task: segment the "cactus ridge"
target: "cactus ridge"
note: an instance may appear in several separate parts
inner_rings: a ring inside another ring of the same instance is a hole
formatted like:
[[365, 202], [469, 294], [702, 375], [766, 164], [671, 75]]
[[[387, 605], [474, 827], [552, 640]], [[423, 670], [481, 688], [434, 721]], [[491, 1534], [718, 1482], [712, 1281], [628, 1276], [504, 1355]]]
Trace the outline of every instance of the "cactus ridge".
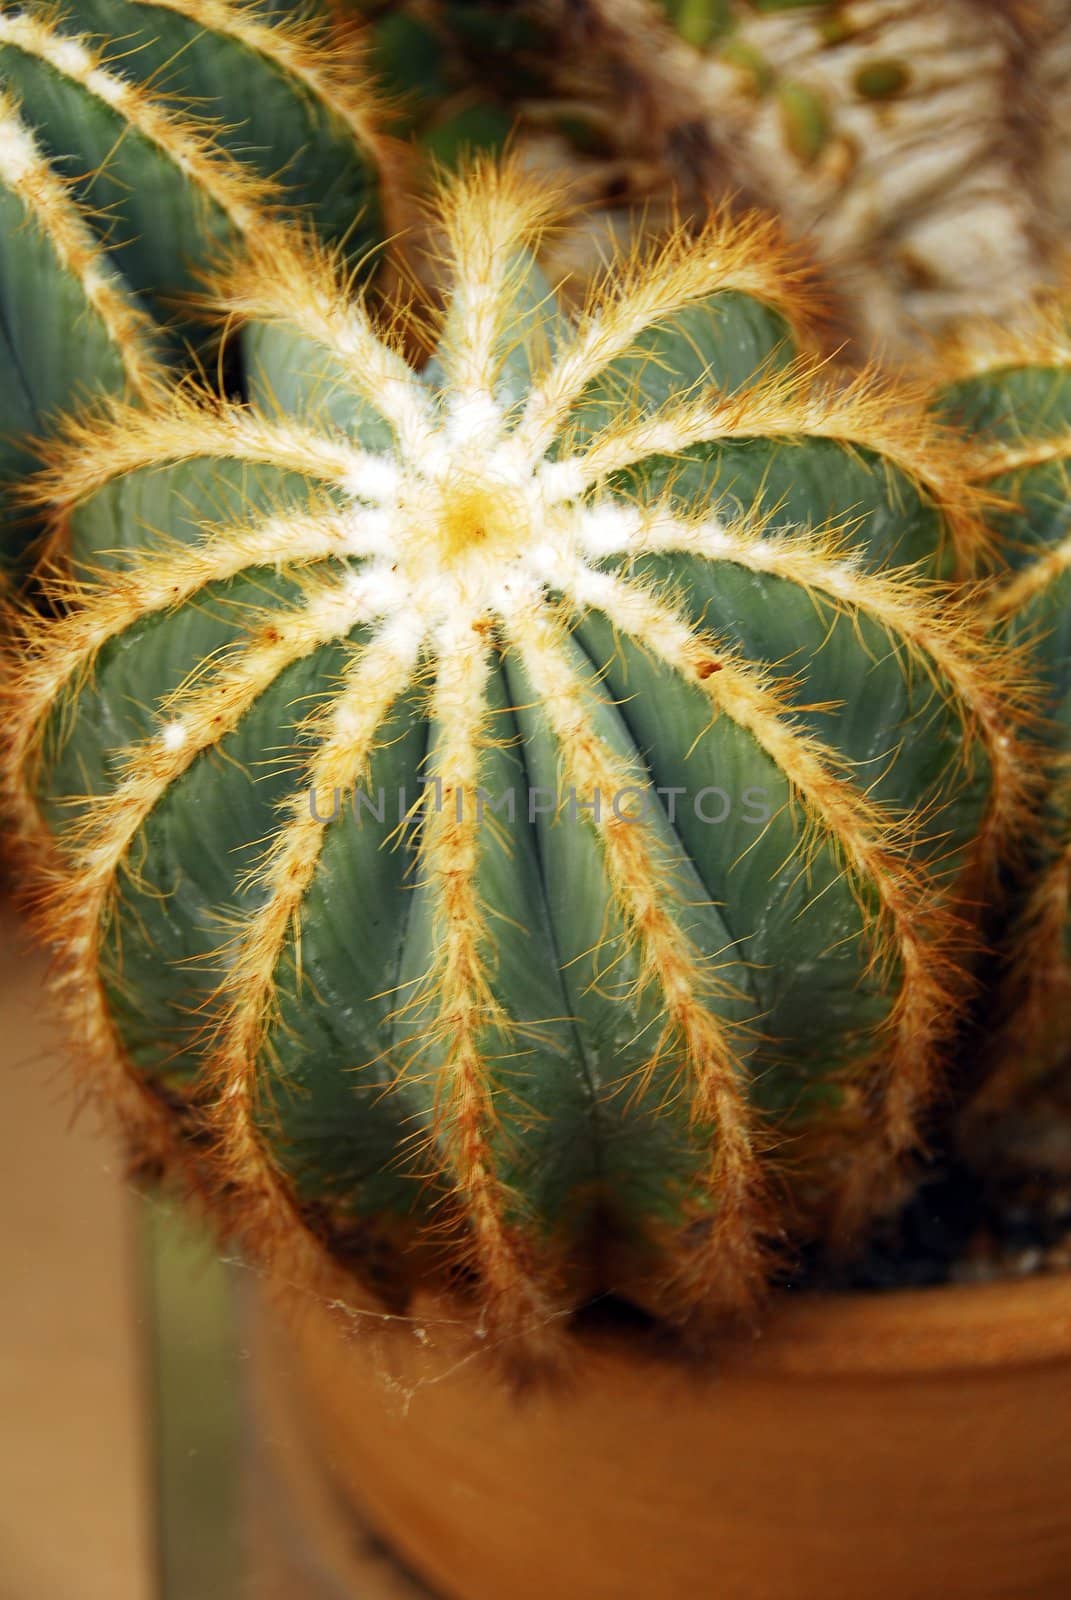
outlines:
[[136, 0], [136, 8], [151, 15], [154, 10], [173, 13], [206, 34], [228, 36], [275, 66], [281, 74], [301, 84], [326, 115], [344, 124], [358, 144], [374, 151], [381, 144], [380, 106], [365, 69], [365, 47], [362, 30], [336, 9], [329, 20], [313, 15], [272, 13], [270, 21], [256, 0]]
[[110, 109], [118, 125], [139, 135], [211, 201], [239, 234], [263, 222], [264, 206], [278, 197], [275, 187], [235, 160], [222, 148], [210, 126], [187, 118], [137, 82], [110, 68], [108, 57], [89, 40], [64, 30], [64, 13], [58, 9], [35, 11], [0, 12], [0, 48], [44, 65], [64, 83], [82, 90], [93, 101]]
[[88, 309], [97, 318], [121, 362], [129, 391], [145, 401], [156, 394], [165, 380], [152, 319], [134, 300], [92, 229], [69, 184], [54, 171], [20, 115], [16, 98], [0, 90], [0, 183], [22, 203], [28, 224], [36, 228], [48, 243], [60, 269], [76, 279]]
[[[345, 1297], [345, 1267], [402, 1296], [422, 1252], [471, 1289], [499, 1335], [535, 1337], [586, 1294], [613, 1287], [677, 1322], [754, 1308], [777, 1236], [831, 1225], [847, 1234], [895, 1195], [961, 1002], [971, 929], [956, 893], [967, 864], [991, 865], [1025, 803], [1024, 753], [1006, 718], [1023, 697], [1019, 656], [995, 649], [916, 558], [884, 569], [853, 498], [836, 519], [787, 517], [779, 496], [741, 516], [720, 450], [760, 449], [759, 482], [829, 446], [851, 485], [864, 466], [894, 508], [921, 495], [953, 549], [972, 562], [984, 544], [939, 430], [928, 447], [910, 396], [864, 379], [838, 395], [792, 355], [785, 331], [800, 290], [766, 223], [674, 237], [660, 255], [613, 265], [575, 325], [566, 324], [528, 254], [546, 210], [510, 169], [483, 168], [448, 192], [444, 212], [454, 283], [436, 359], [421, 376], [350, 291], [346, 266], [306, 242], [256, 243], [218, 290], [223, 314], [241, 319], [263, 412], [185, 394], [151, 417], [116, 403], [71, 430], [43, 481], [71, 561], [50, 585], [66, 614], [24, 621], [9, 772], [39, 866], [43, 919], [66, 952], [65, 995], [107, 1090], [154, 1149], [178, 1139], [238, 1233], [287, 1271]], [[617, 799], [661, 779], [719, 773], [719, 761], [776, 789], [762, 829], [689, 831], [661, 806], [635, 817]], [[309, 800], [401, 780], [407, 813], [378, 844]], [[481, 815], [479, 797], [517, 779], [584, 801], [579, 824]], [[198, 829], [198, 783], [232, 792], [219, 841]], [[810, 981], [831, 1000], [822, 1035], [805, 1037]], [[346, 905], [383, 927], [345, 929]], [[872, 713], [856, 683], [886, 683]], [[770, 986], [792, 967], [800, 992]]]

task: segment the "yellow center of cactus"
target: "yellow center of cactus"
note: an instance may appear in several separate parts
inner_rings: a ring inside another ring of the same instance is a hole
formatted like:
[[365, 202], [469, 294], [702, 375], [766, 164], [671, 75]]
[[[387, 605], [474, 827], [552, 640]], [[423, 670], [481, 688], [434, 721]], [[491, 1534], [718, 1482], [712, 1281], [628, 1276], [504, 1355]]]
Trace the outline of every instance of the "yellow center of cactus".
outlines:
[[470, 555], [507, 557], [515, 554], [524, 541], [528, 520], [524, 497], [513, 487], [478, 475], [451, 475], [442, 488], [440, 505], [435, 519], [434, 534], [441, 560], [447, 565]]

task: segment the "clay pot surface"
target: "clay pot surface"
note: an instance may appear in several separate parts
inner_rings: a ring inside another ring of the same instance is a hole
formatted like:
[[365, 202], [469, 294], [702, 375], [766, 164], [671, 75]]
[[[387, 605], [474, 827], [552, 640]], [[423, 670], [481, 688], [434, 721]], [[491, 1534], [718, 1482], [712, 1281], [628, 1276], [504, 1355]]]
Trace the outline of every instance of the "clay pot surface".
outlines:
[[288, 1328], [288, 1379], [318, 1457], [342, 1492], [435, 1590], [451, 1600], [805, 1600], [1057, 1600], [1071, 1592], [1071, 1275], [995, 1284], [879, 1294], [784, 1298], [760, 1339], [733, 1342], [700, 1369], [654, 1353], [623, 1333], [578, 1339], [573, 1369], [560, 1381], [517, 1395], [497, 1376], [494, 1362], [445, 1328], [434, 1306], [414, 1335], [348, 1336], [329, 1313], [314, 1312]]

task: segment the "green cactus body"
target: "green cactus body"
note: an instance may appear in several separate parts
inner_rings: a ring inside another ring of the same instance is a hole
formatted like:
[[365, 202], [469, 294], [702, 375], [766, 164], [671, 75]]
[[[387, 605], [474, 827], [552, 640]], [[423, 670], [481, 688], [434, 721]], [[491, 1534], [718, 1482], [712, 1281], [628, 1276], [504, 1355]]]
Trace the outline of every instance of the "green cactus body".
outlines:
[[953, 908], [966, 871], [986, 866], [1021, 795], [1001, 660], [924, 568], [975, 557], [977, 534], [943, 450], [905, 398], [867, 382], [837, 392], [791, 356], [801, 289], [769, 225], [715, 223], [644, 261], [617, 262], [577, 322], [560, 313], [527, 254], [542, 224], [541, 203], [512, 176], [488, 168], [451, 190], [444, 207], [453, 285], [436, 357], [421, 376], [378, 334], [326, 256], [256, 246], [220, 290], [224, 311], [242, 319], [258, 405], [239, 410], [194, 400], [79, 428], [57, 452], [46, 486], [70, 550], [69, 614], [27, 629], [12, 761], [22, 810], [50, 886], [44, 913], [66, 955], [68, 1001], [105, 1083], [143, 1144], [194, 1164], [228, 1224], [277, 1265], [353, 1297], [353, 1273], [398, 1302], [424, 1277], [469, 1291], [502, 1335], [530, 1335], [593, 1292], [616, 1291], [678, 1323], [748, 1309], [763, 1284], [771, 1240], [851, 1229], [894, 1198], [957, 1006], [968, 938]]
[[369, 87], [362, 33], [328, 23], [308, 8], [289, 17], [240, 0], [111, 0], [77, 0], [78, 27], [93, 36], [121, 40], [121, 71], [143, 87], [193, 105], [199, 114], [219, 123], [218, 144], [247, 169], [279, 187], [283, 203], [299, 210], [322, 238], [342, 243], [354, 260], [381, 242], [385, 228], [379, 175], [383, 152], [379, 107]]
[[[96, 393], [147, 401], [182, 355], [182, 344], [206, 330], [189, 297], [203, 292], [205, 271], [222, 249], [233, 249], [252, 228], [274, 227], [284, 201], [325, 238], [342, 240], [355, 263], [384, 237], [379, 172], [384, 150], [375, 128], [378, 109], [356, 68], [348, 34], [327, 35], [323, 26], [263, 21], [256, 9], [222, 0], [87, 0], [60, 16], [50, 9], [0, 6], [0, 138], [0, 204], [4, 226], [0, 266], [4, 338], [15, 381], [0, 398], [0, 479], [13, 484], [33, 460], [29, 439], [46, 435], [59, 417]], [[16, 517], [0, 546], [13, 562], [30, 530]]]
[[1013, 889], [1017, 903], [1010, 927], [1001, 930], [1009, 973], [1002, 1005], [1014, 1043], [996, 1077], [984, 1094], [991, 1111], [1006, 1110], [1005, 1099], [1034, 1094], [1052, 1071], [1065, 1068], [1071, 1019], [1071, 792], [1068, 763], [1071, 756], [1071, 321], [1065, 301], [1040, 306], [1028, 325], [1009, 331], [983, 327], [964, 334], [950, 356], [951, 379], [941, 393], [940, 408], [970, 435], [975, 455], [973, 477], [999, 501], [990, 518], [1006, 568], [991, 587], [985, 611], [1002, 638], [1029, 655], [1041, 694], [1039, 734], [1049, 750], [1048, 783], [1032, 847]]

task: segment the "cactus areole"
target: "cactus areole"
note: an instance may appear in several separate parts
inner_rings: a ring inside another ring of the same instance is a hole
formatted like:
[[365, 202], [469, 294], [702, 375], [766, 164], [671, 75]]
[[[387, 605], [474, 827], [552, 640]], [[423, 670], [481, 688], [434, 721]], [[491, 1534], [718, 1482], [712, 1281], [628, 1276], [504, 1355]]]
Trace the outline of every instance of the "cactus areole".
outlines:
[[981, 537], [942, 442], [909, 397], [865, 379], [839, 389], [797, 353], [804, 285], [770, 224], [725, 222], [610, 268], [582, 314], [569, 321], [532, 262], [545, 206], [508, 168], [472, 171], [443, 196], [441, 226], [453, 281], [432, 362], [419, 374], [368, 314], [325, 249], [270, 233], [217, 288], [224, 313], [241, 323], [253, 401], [243, 408], [192, 397], [89, 416], [56, 449], [43, 485], [65, 552], [58, 616], [26, 624], [14, 706], [13, 782], [73, 1018], [101, 1086], [140, 1147], [193, 1173], [226, 1227], [287, 1275], [345, 1300], [373, 1288], [395, 1307], [420, 1283], [448, 1288], [503, 1339], [554, 1338], [589, 1295], [613, 1292], [680, 1326], [748, 1311], [792, 1240], [852, 1231], [895, 1198], [961, 997], [969, 940], [962, 885], [988, 864], [1020, 797], [1016, 748], [1005, 727], [1010, 671], [949, 596], [943, 577], [974, 562]]

